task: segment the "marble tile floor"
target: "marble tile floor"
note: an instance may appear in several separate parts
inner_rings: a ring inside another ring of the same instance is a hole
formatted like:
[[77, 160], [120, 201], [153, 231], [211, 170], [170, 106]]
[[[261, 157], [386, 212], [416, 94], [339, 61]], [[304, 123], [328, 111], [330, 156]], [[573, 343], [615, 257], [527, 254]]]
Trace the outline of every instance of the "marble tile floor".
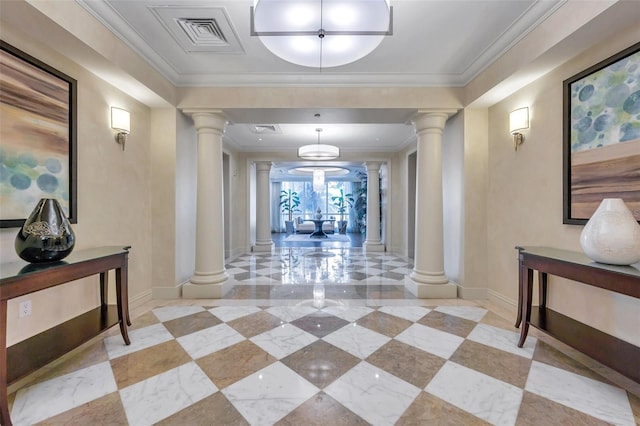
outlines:
[[[366, 282], [391, 266], [408, 267], [409, 263], [389, 254], [366, 255], [356, 252], [343, 255], [349, 265], [364, 262], [366, 278], [358, 284], [333, 282], [321, 272], [300, 284], [272, 283], [259, 300], [236, 293], [222, 300], [190, 301], [155, 301], [133, 311], [130, 346], [126, 346], [115, 328], [50, 365], [9, 396], [14, 424], [89, 425], [97, 424], [132, 425], [367, 425], [482, 425], [486, 424], [507, 425], [632, 425], [640, 423], [640, 395], [570, 357], [548, 338], [532, 333], [523, 349], [516, 346], [518, 334], [512, 323], [476, 303], [459, 300], [419, 300], [396, 293], [373, 292], [321, 293], [323, 286], [365, 288]], [[271, 254], [242, 256], [228, 266], [258, 271], [270, 264], [292, 265], [279, 250]], [[301, 274], [302, 261], [293, 267], [281, 266], [282, 275]], [[253, 277], [235, 288], [252, 288]], [[293, 294], [270, 289], [294, 287]], [[304, 249], [296, 254], [304, 259]]]

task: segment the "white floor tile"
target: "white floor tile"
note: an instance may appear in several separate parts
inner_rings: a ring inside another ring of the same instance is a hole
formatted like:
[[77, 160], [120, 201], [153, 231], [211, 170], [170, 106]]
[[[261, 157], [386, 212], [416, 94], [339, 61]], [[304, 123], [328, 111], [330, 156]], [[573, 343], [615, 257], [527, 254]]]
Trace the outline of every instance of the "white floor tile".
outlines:
[[374, 311], [374, 309], [364, 306], [357, 306], [341, 305], [339, 306], [334, 306], [328, 307], [323, 309], [323, 313], [324, 312], [331, 314], [350, 322], [354, 322], [368, 314]]
[[201, 306], [169, 306], [165, 307], [157, 308], [152, 311], [157, 318], [162, 322], [163, 322], [183, 317], [204, 311], [204, 308]]
[[435, 309], [436, 311], [466, 319], [477, 322], [481, 320], [488, 311], [483, 308], [471, 306], [440, 306]]
[[209, 311], [224, 322], [228, 322], [233, 320], [239, 318], [261, 311], [261, 309], [255, 306], [222, 306], [210, 309]]
[[132, 330], [128, 332], [131, 344], [126, 346], [120, 334], [108, 337], [104, 339], [105, 346], [109, 359], [113, 359], [125, 355], [171, 340], [175, 337], [161, 324], [155, 324], [150, 326], [138, 329]]
[[222, 392], [251, 425], [271, 425], [284, 417], [319, 391], [317, 387], [310, 383], [280, 362], [277, 362], [225, 388]]
[[427, 308], [415, 306], [386, 306], [378, 309], [378, 311], [409, 320], [414, 322], [420, 319], [432, 310]]
[[218, 389], [198, 366], [194, 362], [190, 362], [174, 369], [165, 372], [120, 390], [120, 394], [126, 415], [130, 425], [140, 426], [151, 425], [215, 393]]
[[627, 394], [624, 390], [607, 384], [535, 361], [533, 361], [525, 388], [526, 390], [592, 416], [617, 425], [635, 425], [634, 419]]
[[273, 307], [266, 310], [269, 313], [281, 319], [286, 322], [290, 322], [307, 315], [317, 312], [316, 308], [305, 306], [281, 306], [279, 307]]
[[470, 413], [495, 425], [515, 425], [523, 393], [522, 389], [473, 370], [451, 362], [447, 362], [426, 387], [426, 391]]
[[517, 346], [520, 337], [519, 332], [506, 330], [501, 328], [495, 327], [485, 324], [478, 324], [467, 337], [470, 340], [523, 357], [532, 359], [537, 341], [536, 337], [528, 336], [522, 349]]
[[407, 263], [408, 262], [404, 262], [392, 260], [393, 261], [389, 261], [385, 262], [385, 265], [389, 266], [400, 267], [406, 267]]
[[109, 362], [104, 362], [19, 390], [17, 394], [12, 409], [12, 420], [15, 425], [30, 425], [66, 411], [116, 391], [117, 387]]
[[221, 324], [187, 335], [180, 337], [176, 339], [183, 348], [193, 359], [197, 359], [242, 341], [246, 339], [242, 335], [226, 324]]
[[411, 404], [419, 393], [420, 389], [366, 362], [362, 362], [325, 388], [325, 392], [337, 401], [373, 425], [393, 425]]
[[386, 336], [371, 330], [365, 327], [360, 326], [355, 323], [352, 323], [324, 337], [323, 340], [356, 356], [362, 359], [366, 358], [385, 344], [391, 339]]
[[464, 340], [464, 339], [458, 336], [435, 329], [419, 324], [414, 324], [394, 338], [397, 340], [438, 356], [447, 359], [453, 354]]
[[318, 340], [317, 337], [301, 329], [290, 324], [282, 324], [281, 326], [249, 339], [254, 343], [276, 358], [281, 359]]
[[399, 268], [392, 269], [391, 272], [393, 272], [402, 274], [407, 275], [411, 274], [413, 270], [407, 267], [397, 267]]

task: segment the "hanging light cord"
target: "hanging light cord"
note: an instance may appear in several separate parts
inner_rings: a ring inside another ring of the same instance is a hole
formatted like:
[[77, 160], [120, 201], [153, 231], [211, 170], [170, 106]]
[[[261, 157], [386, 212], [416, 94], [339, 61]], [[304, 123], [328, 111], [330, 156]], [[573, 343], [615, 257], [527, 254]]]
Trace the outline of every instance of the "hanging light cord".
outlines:
[[321, 74], [322, 70], [322, 64], [323, 40], [325, 36], [325, 31], [323, 27], [323, 0], [321, 0], [320, 3], [320, 10], [321, 14], [320, 19], [320, 28], [318, 32], [318, 36], [320, 40], [320, 56], [319, 71]]

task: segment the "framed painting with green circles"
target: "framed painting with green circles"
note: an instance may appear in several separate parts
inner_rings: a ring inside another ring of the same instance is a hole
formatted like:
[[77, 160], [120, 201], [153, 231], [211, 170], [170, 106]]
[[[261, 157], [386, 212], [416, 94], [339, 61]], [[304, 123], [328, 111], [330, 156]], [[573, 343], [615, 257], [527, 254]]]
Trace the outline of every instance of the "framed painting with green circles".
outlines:
[[632, 212], [636, 220], [640, 221], [640, 42], [564, 81], [563, 142], [564, 195], [563, 224], [585, 224], [604, 198], [621, 198]]
[[41, 198], [54, 198], [59, 202], [72, 223], [77, 223], [76, 137], [76, 80], [7, 43], [0, 41], [0, 228], [20, 227]]

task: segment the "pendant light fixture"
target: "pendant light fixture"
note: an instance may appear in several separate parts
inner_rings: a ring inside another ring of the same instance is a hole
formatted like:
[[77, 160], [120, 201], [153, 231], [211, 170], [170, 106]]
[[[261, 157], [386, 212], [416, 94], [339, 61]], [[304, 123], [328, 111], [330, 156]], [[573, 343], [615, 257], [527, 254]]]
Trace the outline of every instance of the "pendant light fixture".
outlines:
[[313, 181], [312, 179], [313, 186], [313, 190], [316, 192], [321, 192], [324, 188], [325, 178], [325, 174], [323, 170], [319, 169], [313, 171]]
[[385, 36], [393, 34], [393, 11], [386, 0], [256, 0], [251, 10], [251, 36], [258, 36], [267, 49], [279, 57], [294, 64], [322, 69], [352, 63], [369, 54], [379, 46]]
[[307, 160], [317, 161], [324, 160], [329, 160], [337, 158], [341, 152], [337, 146], [324, 144], [320, 144], [320, 133], [324, 130], [321, 128], [315, 128], [318, 135], [318, 140], [317, 144], [304, 145], [298, 148], [298, 157]]

